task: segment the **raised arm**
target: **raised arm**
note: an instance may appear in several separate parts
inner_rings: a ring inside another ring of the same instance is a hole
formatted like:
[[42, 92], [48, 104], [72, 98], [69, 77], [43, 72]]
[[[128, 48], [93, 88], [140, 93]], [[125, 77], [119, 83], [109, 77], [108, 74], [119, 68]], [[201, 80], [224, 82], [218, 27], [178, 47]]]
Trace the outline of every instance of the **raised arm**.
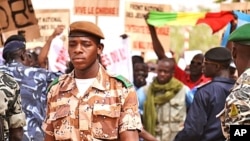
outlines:
[[53, 33], [49, 37], [45, 44], [42, 48], [38, 56], [38, 60], [40, 67], [45, 68], [46, 68], [47, 62], [47, 57], [52, 41], [56, 36], [61, 34], [63, 31], [65, 27], [64, 25], [58, 25], [55, 29]]
[[147, 23], [148, 15], [147, 13], [144, 17], [145, 17], [145, 21], [148, 26], [150, 33], [152, 41], [153, 47], [154, 50], [159, 60], [165, 58], [167, 58], [167, 55], [166, 57], [164, 49], [159, 39], [158, 38], [155, 27]]

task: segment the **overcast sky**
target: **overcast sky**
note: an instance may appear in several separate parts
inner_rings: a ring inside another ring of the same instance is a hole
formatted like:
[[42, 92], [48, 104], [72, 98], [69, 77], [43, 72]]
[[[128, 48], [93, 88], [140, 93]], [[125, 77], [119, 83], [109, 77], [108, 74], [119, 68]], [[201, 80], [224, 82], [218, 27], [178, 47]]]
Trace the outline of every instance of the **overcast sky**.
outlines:
[[185, 9], [189, 11], [198, 11], [200, 10], [196, 7], [200, 6], [211, 9], [211, 11], [219, 11], [219, 4], [217, 4], [213, 3], [213, 0], [165, 0], [167, 4], [168, 3], [171, 4], [173, 9], [173, 11], [178, 11], [184, 8]]

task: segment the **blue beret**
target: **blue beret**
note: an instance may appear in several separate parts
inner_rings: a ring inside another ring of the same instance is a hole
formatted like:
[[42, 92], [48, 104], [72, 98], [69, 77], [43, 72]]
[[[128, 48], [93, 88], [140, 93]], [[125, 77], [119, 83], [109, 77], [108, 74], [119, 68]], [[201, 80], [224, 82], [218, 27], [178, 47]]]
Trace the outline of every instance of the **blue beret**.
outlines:
[[230, 35], [228, 40], [234, 42], [235, 42], [246, 45], [250, 45], [250, 23], [246, 23], [248, 24], [245, 24], [239, 27], [233, 31]]
[[215, 47], [210, 49], [205, 53], [204, 58], [205, 56], [205, 60], [206, 59], [217, 62], [231, 61], [232, 58], [231, 53], [229, 50], [229, 49], [222, 47]]
[[10, 52], [14, 52], [20, 49], [25, 49], [26, 47], [25, 42], [25, 38], [23, 36], [19, 35], [13, 35], [8, 38], [7, 39], [4, 44], [3, 52], [2, 56], [5, 60], [7, 56], [7, 54], [9, 54]]

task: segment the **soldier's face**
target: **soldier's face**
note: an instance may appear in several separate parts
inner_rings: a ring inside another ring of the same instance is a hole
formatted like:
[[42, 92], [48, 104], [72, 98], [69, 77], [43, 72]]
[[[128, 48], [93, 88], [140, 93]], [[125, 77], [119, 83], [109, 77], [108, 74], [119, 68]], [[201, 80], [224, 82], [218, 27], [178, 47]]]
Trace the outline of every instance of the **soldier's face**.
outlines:
[[88, 36], [84, 36], [87, 34], [80, 35], [82, 34], [77, 34], [77, 36], [69, 37], [69, 45], [68, 50], [69, 56], [73, 65], [75, 69], [83, 70], [89, 67], [95, 63], [96, 63], [97, 59], [98, 59], [98, 55], [100, 55], [102, 51], [102, 46], [97, 43], [94, 37]]

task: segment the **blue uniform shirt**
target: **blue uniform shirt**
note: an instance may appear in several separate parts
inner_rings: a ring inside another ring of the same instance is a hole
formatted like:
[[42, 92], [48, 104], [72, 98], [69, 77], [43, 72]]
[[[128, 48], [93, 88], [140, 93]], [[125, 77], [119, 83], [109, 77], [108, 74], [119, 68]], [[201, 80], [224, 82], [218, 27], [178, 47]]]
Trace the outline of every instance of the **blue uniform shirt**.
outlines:
[[51, 82], [62, 73], [54, 73], [42, 68], [28, 67], [23, 65], [23, 64], [13, 61], [15, 62], [13, 62], [9, 64], [0, 66], [0, 70], [5, 72], [13, 76], [18, 83], [20, 87], [21, 100], [22, 106], [26, 116], [26, 125], [24, 128], [24, 134], [23, 141], [29, 141], [33, 140], [38, 141], [43, 141], [44, 137], [43, 132], [41, 128], [42, 123], [46, 115], [45, 114], [47, 94], [46, 91], [49, 84]]
[[229, 93], [230, 89], [232, 88], [235, 82], [234, 80], [225, 78], [217, 77], [216, 77], [209, 83], [208, 83], [197, 89], [196, 93], [195, 93], [193, 102], [190, 107], [184, 124], [184, 129], [177, 134], [174, 141], [224, 141], [225, 139], [222, 133], [221, 127], [221, 123], [219, 119], [215, 117], [224, 107], [226, 97], [230, 94]]

